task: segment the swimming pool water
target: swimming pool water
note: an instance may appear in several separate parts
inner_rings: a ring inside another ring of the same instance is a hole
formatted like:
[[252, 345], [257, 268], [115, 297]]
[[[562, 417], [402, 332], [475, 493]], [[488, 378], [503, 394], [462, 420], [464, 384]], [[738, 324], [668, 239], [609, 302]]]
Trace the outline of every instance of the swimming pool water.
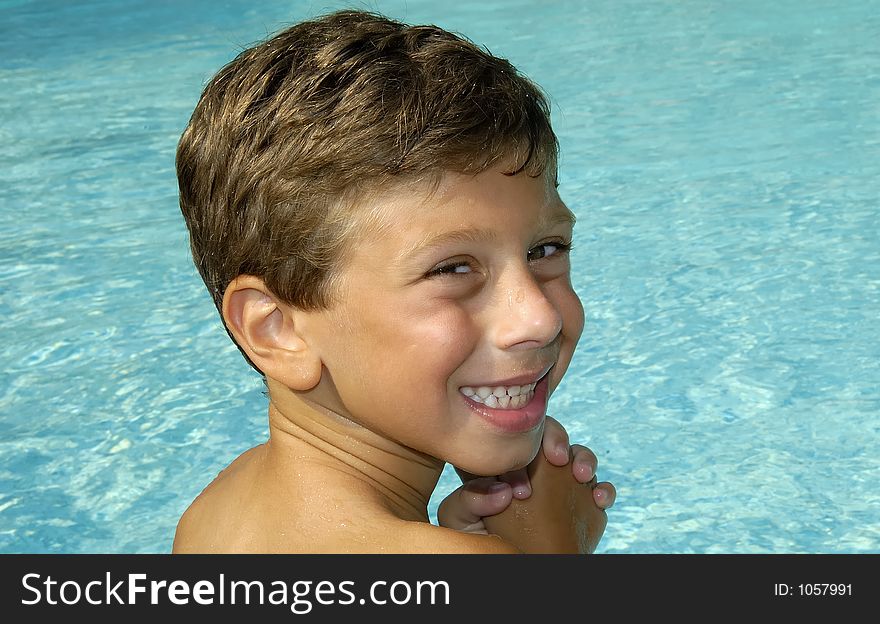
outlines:
[[[880, 548], [880, 57], [880, 2], [643, 1], [447, 2], [404, 0], [358, 4], [413, 23], [432, 22], [460, 32], [512, 61], [550, 93], [562, 149], [559, 191], [579, 217], [573, 256], [575, 286], [584, 302], [588, 324], [569, 374], [551, 403], [551, 412], [599, 456], [600, 477], [613, 481], [619, 491], [599, 553], [879, 552]], [[233, 457], [266, 438], [265, 401], [260, 382], [229, 342], [189, 258], [184, 226], [177, 207], [173, 149], [206, 80], [239, 50], [291, 22], [347, 5], [340, 2], [146, 2], [0, 1], [0, 381], [0, 552], [168, 552], [177, 519], [190, 501]], [[445, 473], [431, 508], [457, 484], [451, 471]]]

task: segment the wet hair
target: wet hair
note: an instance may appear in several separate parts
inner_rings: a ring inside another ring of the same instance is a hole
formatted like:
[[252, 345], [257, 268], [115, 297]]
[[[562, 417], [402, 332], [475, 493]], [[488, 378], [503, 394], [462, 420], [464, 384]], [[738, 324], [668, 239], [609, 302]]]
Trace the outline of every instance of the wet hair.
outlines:
[[432, 25], [410, 26], [373, 13], [344, 10], [299, 23], [240, 53], [208, 82], [178, 145], [176, 161], [181, 207], [189, 232], [194, 261], [219, 310], [228, 284], [239, 275], [257, 275], [280, 300], [303, 309], [319, 309], [332, 304], [332, 275], [344, 260], [359, 208], [358, 199], [398, 183], [434, 178], [446, 171], [475, 174], [502, 165], [508, 174], [551, 175], [555, 182], [558, 145], [550, 123], [549, 105], [541, 90], [504, 59], [496, 57], [462, 37]]

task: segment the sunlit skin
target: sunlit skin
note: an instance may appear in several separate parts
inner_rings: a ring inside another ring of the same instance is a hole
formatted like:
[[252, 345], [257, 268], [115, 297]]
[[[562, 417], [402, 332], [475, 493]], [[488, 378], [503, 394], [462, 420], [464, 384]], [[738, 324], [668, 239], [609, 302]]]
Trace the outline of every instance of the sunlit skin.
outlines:
[[[200, 543], [193, 537], [192, 549], [204, 551], [223, 541], [226, 550], [418, 550], [396, 522], [428, 522], [427, 505], [446, 461], [473, 475], [498, 475], [527, 465], [538, 453], [544, 431], [546, 400], [541, 398], [541, 382], [549, 399], [569, 365], [584, 322], [582, 306], [570, 283], [569, 249], [574, 218], [546, 177], [508, 176], [498, 167], [477, 175], [446, 173], [437, 188], [401, 187], [376, 198], [336, 282], [334, 303], [324, 310], [302, 311], [280, 302], [257, 278], [241, 276], [228, 288], [224, 302], [224, 317], [238, 343], [265, 374], [269, 390], [270, 442], [247, 452], [209, 486], [188, 514], [193, 530], [179, 528], [174, 550], [187, 551], [188, 535], [206, 534]], [[485, 410], [467, 399], [462, 388], [540, 382], [527, 419], [514, 410]], [[227, 516], [236, 516], [223, 527], [205, 528], [204, 521], [222, 505]], [[444, 536], [433, 532], [417, 546], [442, 551]]]
[[549, 391], [555, 389], [566, 370], [583, 327], [583, 309], [570, 284], [568, 247], [571, 243], [573, 218], [551, 183], [523, 174], [510, 177], [495, 169], [476, 176], [449, 174], [433, 196], [415, 203], [411, 191], [390, 196], [380, 205], [378, 226], [360, 240], [342, 276], [340, 302], [325, 313], [310, 316], [304, 328], [319, 351], [326, 372], [308, 400], [403, 445], [435, 458], [438, 471], [444, 460], [477, 475], [496, 475], [527, 464], [537, 453], [544, 423], [527, 432], [514, 434], [493, 429], [468, 406], [459, 388], [486, 385], [524, 375], [532, 382], [549, 369]]

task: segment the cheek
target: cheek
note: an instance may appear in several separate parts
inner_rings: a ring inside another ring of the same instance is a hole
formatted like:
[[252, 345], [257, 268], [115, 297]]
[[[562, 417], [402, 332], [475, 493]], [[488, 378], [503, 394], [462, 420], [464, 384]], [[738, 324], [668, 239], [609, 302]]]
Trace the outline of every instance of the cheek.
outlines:
[[570, 286], [560, 284], [559, 290], [555, 292], [554, 303], [559, 311], [563, 321], [562, 333], [563, 337], [559, 359], [556, 369], [551, 379], [551, 392], [556, 388], [567, 370], [584, 327], [585, 320], [583, 307], [579, 298]]
[[564, 325], [571, 326], [567, 332], [572, 338], [575, 343], [579, 340], [584, 328], [585, 322], [584, 308], [580, 299], [572, 289], [563, 312]]
[[374, 311], [359, 318], [352, 333], [349, 353], [360, 360], [353, 365], [371, 378], [399, 384], [400, 391], [407, 392], [411, 389], [424, 391], [426, 385], [435, 391], [445, 386], [448, 378], [462, 363], [475, 348], [479, 336], [470, 317], [460, 306], [450, 303], [426, 309], [424, 305], [401, 306], [396, 308], [386, 308], [378, 315]]
[[436, 346], [438, 356], [446, 357], [459, 361], [473, 349], [479, 337], [479, 333], [470, 315], [463, 309], [456, 305], [448, 305], [442, 310], [422, 320], [420, 324], [422, 333], [427, 343]]
[[558, 283], [550, 294], [557, 309], [562, 317], [563, 324], [562, 333], [566, 340], [571, 343], [571, 349], [581, 336], [585, 322], [583, 305], [569, 283]]
[[454, 419], [449, 419], [450, 395], [449, 378], [468, 358], [478, 344], [479, 334], [469, 316], [456, 306], [450, 306], [414, 314], [403, 314], [401, 309], [384, 315], [362, 315], [350, 335], [350, 342], [337, 338], [332, 363], [328, 360], [326, 364], [331, 373], [341, 412], [364, 426], [421, 451], [444, 455], [436, 445], [439, 440], [450, 440], [457, 428]]
[[418, 376], [420, 383], [428, 385], [438, 391], [445, 387], [449, 377], [460, 367], [476, 347], [479, 335], [470, 317], [460, 307], [450, 304], [426, 314], [416, 315], [401, 322], [402, 328], [397, 340], [390, 337], [387, 345], [395, 344], [393, 348], [399, 355], [401, 369], [399, 374]]

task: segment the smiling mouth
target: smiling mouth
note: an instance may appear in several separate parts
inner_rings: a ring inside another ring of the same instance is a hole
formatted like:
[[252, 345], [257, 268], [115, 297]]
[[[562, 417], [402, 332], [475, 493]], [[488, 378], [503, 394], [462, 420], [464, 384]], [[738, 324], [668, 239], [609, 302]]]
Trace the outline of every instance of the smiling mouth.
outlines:
[[491, 387], [487, 386], [471, 387], [467, 386], [460, 388], [461, 393], [473, 401], [497, 409], [520, 409], [529, 403], [534, 396], [535, 388], [538, 381], [524, 385], [502, 386]]
[[[499, 384], [495, 385], [467, 386], [460, 387], [460, 392], [466, 397], [472, 401], [490, 408], [497, 409], [518, 410], [529, 404], [535, 396], [535, 389], [547, 376], [554, 365], [548, 365], [537, 378], [531, 377], [534, 381], [527, 383], [504, 385]], [[530, 377], [522, 376], [525, 378], [512, 379], [509, 381], [524, 381]]]

